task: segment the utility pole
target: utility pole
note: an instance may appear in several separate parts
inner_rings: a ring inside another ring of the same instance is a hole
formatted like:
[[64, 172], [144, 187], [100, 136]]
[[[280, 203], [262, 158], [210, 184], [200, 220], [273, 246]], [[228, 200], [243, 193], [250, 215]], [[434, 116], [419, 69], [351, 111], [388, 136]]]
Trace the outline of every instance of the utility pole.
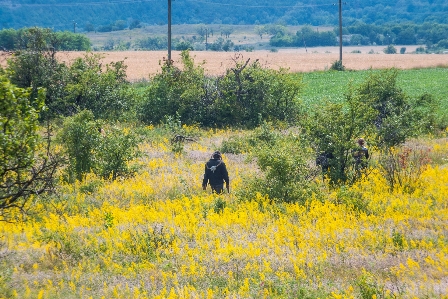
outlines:
[[340, 55], [340, 59], [339, 59], [342, 66], [342, 0], [339, 0], [339, 39]]
[[76, 33], [76, 23], [73, 19], [73, 32]]
[[208, 28], [205, 28], [205, 49], [207, 52], [208, 44]]
[[168, 0], [168, 63], [171, 64], [171, 4], [172, 0]]

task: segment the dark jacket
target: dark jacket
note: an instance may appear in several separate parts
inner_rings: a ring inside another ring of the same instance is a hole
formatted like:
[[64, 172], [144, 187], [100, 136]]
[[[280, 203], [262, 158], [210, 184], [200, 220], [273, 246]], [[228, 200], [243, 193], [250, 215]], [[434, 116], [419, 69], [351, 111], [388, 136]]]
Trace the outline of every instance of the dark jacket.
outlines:
[[206, 186], [208, 182], [211, 186], [220, 185], [221, 185], [225, 182], [228, 186], [229, 184], [229, 178], [227, 169], [225, 164], [222, 160], [216, 159], [210, 159], [205, 165], [205, 171], [202, 186]]
[[367, 163], [366, 163], [369, 158], [369, 152], [366, 146], [360, 146], [352, 152], [353, 156], [357, 165], [362, 165], [363, 167], [367, 166]]

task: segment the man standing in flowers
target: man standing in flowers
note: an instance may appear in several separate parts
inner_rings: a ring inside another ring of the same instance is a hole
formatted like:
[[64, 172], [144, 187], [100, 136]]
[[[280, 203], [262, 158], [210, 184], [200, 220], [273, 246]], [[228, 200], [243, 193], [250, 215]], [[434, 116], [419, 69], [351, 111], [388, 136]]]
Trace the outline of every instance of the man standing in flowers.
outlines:
[[226, 188], [228, 192], [230, 192], [229, 181], [229, 177], [227, 169], [225, 164], [222, 160], [222, 156], [219, 151], [215, 151], [212, 155], [211, 159], [205, 164], [205, 171], [202, 186], [205, 191], [208, 184], [210, 184], [212, 191], [218, 193], [216, 194], [220, 194], [223, 192], [224, 182], [226, 183]]

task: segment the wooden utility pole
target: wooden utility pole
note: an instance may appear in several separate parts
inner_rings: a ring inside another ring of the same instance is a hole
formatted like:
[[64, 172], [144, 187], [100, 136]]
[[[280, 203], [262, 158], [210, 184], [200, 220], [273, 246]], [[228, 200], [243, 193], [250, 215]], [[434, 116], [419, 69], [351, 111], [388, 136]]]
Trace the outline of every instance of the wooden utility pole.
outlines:
[[339, 0], [339, 36], [340, 58], [341, 66], [342, 64], [342, 0]]
[[207, 52], [208, 44], [208, 28], [205, 28], [205, 49]]
[[172, 0], [168, 0], [168, 62], [171, 63], [171, 4]]

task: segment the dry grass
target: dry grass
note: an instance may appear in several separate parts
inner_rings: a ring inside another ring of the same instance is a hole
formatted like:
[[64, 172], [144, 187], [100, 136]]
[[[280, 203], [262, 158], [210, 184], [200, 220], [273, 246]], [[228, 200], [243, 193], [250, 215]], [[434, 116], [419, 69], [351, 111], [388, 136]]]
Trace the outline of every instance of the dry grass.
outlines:
[[[223, 74], [226, 70], [234, 65], [234, 59], [238, 57], [245, 60], [250, 58], [252, 62], [258, 59], [263, 66], [277, 69], [281, 67], [288, 68], [293, 72], [323, 71], [329, 69], [333, 62], [339, 59], [339, 47], [321, 47], [320, 48], [296, 49], [282, 49], [277, 52], [264, 51], [244, 52], [237, 53], [233, 52], [225, 52], [195, 51], [191, 53], [197, 63], [205, 62], [204, 67], [207, 73], [213, 75]], [[448, 66], [448, 55], [439, 54], [403, 54], [387, 55], [382, 52], [383, 46], [374, 47], [344, 47], [343, 64], [348, 69], [356, 70], [392, 68], [406, 69]], [[104, 63], [124, 60], [128, 68], [128, 80], [135, 81], [146, 79], [160, 71], [160, 65], [167, 56], [167, 51], [124, 51], [122, 52], [101, 52], [104, 56]], [[77, 57], [83, 56], [85, 52], [60, 52], [59, 57], [65, 61], [71, 61]], [[180, 55], [180, 51], [172, 51], [173, 61], [178, 62]], [[0, 53], [0, 65], [6, 65], [6, 53]], [[407, 46], [407, 52], [413, 52], [417, 46]], [[362, 53], [349, 53], [359, 49]], [[375, 54], [368, 54], [372, 49]]]

